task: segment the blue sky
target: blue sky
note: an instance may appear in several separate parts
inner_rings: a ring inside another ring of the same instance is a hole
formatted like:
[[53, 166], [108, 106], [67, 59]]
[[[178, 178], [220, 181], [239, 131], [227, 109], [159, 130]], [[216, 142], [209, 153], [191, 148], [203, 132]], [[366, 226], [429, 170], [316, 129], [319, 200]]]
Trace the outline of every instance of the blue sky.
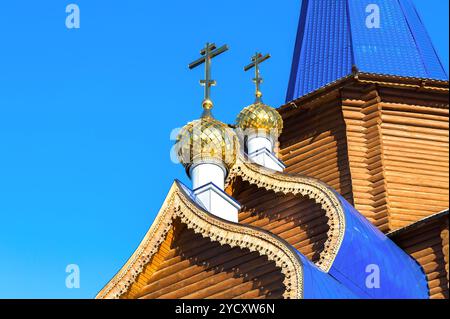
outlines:
[[[265, 102], [274, 106], [282, 104], [285, 96], [300, 6], [300, 1], [242, 1], [120, 1], [88, 0], [66, 1], [1, 1], [0, 9], [0, 298], [92, 298], [124, 263], [137, 246], [149, 227], [174, 179], [178, 178], [188, 183], [182, 167], [171, 162], [169, 153], [173, 143], [169, 136], [172, 130], [199, 116], [202, 93], [198, 81], [202, 76], [202, 70], [188, 71], [187, 64], [198, 57], [198, 52], [207, 40], [230, 45], [230, 51], [214, 60], [213, 77], [219, 83], [213, 90], [215, 116], [225, 122], [233, 122], [237, 113], [253, 100], [251, 76], [241, 70], [256, 49], [274, 56], [262, 68], [265, 83], [263, 89]], [[418, 9], [448, 72], [448, 0], [415, 0]], [[81, 29], [70, 30], [65, 27], [65, 6], [72, 2], [78, 4], [81, 12]], [[80, 289], [66, 289], [67, 264], [80, 265]]]

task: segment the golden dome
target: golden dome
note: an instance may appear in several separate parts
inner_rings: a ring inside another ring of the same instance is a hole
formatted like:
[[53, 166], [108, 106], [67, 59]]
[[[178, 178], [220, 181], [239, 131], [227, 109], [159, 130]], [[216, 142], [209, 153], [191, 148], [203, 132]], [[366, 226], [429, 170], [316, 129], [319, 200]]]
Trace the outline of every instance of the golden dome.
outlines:
[[248, 130], [263, 131], [267, 134], [272, 135], [279, 135], [283, 128], [283, 121], [280, 115], [277, 110], [257, 100], [255, 103], [248, 106], [243, 109], [238, 115], [236, 121], [236, 126], [244, 131]]
[[213, 118], [207, 110], [200, 119], [192, 121], [184, 126], [178, 135], [175, 147], [176, 153], [179, 160], [185, 167], [188, 173], [191, 166], [196, 163], [201, 162], [211, 162], [225, 165], [228, 170], [235, 164], [237, 154], [239, 147], [239, 142], [234, 131], [225, 124]]

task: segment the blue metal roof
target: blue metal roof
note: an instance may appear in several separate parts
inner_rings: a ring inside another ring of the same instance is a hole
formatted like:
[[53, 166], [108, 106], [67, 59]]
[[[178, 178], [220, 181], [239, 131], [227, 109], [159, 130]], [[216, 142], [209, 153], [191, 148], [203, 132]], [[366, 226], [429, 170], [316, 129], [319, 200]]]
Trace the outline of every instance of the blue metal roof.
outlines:
[[[420, 265], [373, 225], [342, 197], [336, 193], [344, 209], [346, 227], [342, 244], [329, 272], [335, 279], [362, 298], [384, 299], [388, 298], [403, 299], [428, 299], [428, 287], [425, 273]], [[368, 278], [375, 266], [379, 273], [379, 287], [372, 287], [367, 285]]]
[[303, 268], [303, 299], [362, 299], [363, 297], [353, 292], [329, 274], [323, 271], [319, 268], [306, 257], [298, 251], [297, 252], [302, 262]]
[[[343, 207], [345, 216], [345, 228], [343, 242], [329, 272], [325, 273], [303, 255], [298, 252], [303, 265], [304, 299], [428, 299], [428, 289], [426, 276], [419, 264], [409, 256], [374, 226], [341, 196], [336, 193]], [[377, 275], [379, 279], [379, 286], [370, 285], [370, 279], [374, 269], [377, 269]]]
[[[439, 80], [448, 80], [448, 77], [423, 24], [411, 0], [336, 0], [332, 1], [316, 0], [303, 0], [302, 5], [286, 101], [293, 100], [350, 74], [354, 65], [362, 72], [420, 78], [429, 78]], [[379, 9], [379, 27], [374, 27], [370, 22], [375, 13], [373, 4]]]

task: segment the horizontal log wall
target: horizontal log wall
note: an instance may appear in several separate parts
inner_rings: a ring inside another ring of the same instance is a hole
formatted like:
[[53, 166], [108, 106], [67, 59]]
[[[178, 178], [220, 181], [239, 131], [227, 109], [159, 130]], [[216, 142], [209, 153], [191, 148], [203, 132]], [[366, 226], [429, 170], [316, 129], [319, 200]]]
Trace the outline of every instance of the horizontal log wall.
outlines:
[[164, 241], [160, 246], [157, 253], [153, 256], [151, 260], [145, 267], [141, 274], [137, 277], [135, 282], [131, 285], [126, 294], [125, 294], [120, 298], [127, 299], [135, 299], [137, 295], [139, 295], [143, 287], [148, 283], [152, 276], [158, 269], [163, 262], [164, 262], [167, 255], [171, 249], [172, 244], [174, 239], [174, 226], [168, 232]]
[[425, 217], [443, 210], [449, 207], [449, 127], [448, 120], [449, 112], [448, 108], [441, 108], [417, 105], [383, 102], [381, 104], [381, 127], [383, 143], [384, 168], [387, 186], [391, 229], [401, 228]]
[[352, 185], [354, 204], [355, 208], [367, 218], [382, 231], [387, 232], [389, 228], [388, 201], [387, 203], [385, 174], [383, 164], [383, 148], [381, 134], [381, 113], [380, 98], [377, 91], [372, 86], [363, 90], [346, 90], [343, 94], [342, 110], [346, 126], [349, 163], [352, 180]]
[[348, 164], [347, 147], [345, 126], [341, 110], [340, 101], [333, 99], [310, 109], [298, 110], [291, 116], [284, 118], [284, 130], [280, 137], [279, 155], [281, 159], [287, 166], [285, 173], [300, 174], [316, 178], [326, 183], [335, 189], [351, 203], [353, 202], [350, 171]]
[[281, 193], [277, 194], [273, 191], [269, 191], [239, 180], [234, 183], [240, 183], [240, 186], [236, 188], [232, 195], [242, 206], [239, 215], [239, 222], [262, 228], [271, 232], [284, 239], [312, 261], [317, 261], [327, 239], [327, 233], [329, 229], [328, 220], [323, 209], [312, 200], [290, 194], [285, 195]]
[[258, 253], [236, 247], [232, 248], [228, 245], [223, 246], [189, 230], [178, 223], [178, 230], [174, 231], [173, 238], [161, 246], [162, 254], [158, 252], [162, 260], [158, 262], [155, 270], [153, 264], [150, 262], [138, 279], [138, 285], [134, 285], [126, 297], [148, 299], [161, 298], [165, 299], [220, 298], [282, 298], [285, 288], [283, 283], [284, 277], [280, 270], [274, 263]]
[[391, 239], [415, 259], [423, 268], [427, 276], [428, 281], [430, 298], [449, 298], [448, 263], [448, 215], [444, 217], [427, 224], [419, 228], [413, 229], [398, 235], [394, 235]]
[[281, 111], [284, 121], [284, 131], [280, 137], [279, 155], [287, 166], [285, 172], [305, 175], [317, 178], [336, 189], [367, 218], [383, 232], [387, 232], [404, 227], [449, 207], [449, 123], [448, 93], [444, 88], [434, 91], [403, 86], [393, 87], [377, 84], [363, 84], [355, 82], [293, 108], [286, 108]]

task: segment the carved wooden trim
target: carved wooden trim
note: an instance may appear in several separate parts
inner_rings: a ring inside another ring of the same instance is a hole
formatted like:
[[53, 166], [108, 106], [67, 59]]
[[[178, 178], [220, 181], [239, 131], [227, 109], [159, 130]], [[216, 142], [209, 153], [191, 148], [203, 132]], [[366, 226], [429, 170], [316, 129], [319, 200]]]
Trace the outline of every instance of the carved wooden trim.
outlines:
[[320, 258], [315, 264], [320, 268], [327, 273], [330, 269], [342, 243], [345, 229], [345, 217], [343, 208], [335, 192], [326, 184], [316, 179], [298, 175], [292, 175], [280, 173], [271, 170], [250, 162], [240, 155], [235, 165], [231, 170], [226, 182], [227, 186], [231, 184], [237, 176], [248, 182], [258, 187], [273, 191], [277, 193], [300, 195], [310, 198], [320, 205], [328, 218], [329, 229], [327, 233], [327, 240], [324, 245], [324, 249], [320, 254]]
[[152, 225], [139, 246], [124, 266], [98, 294], [97, 299], [119, 298], [124, 295], [153, 256], [158, 250], [171, 226], [174, 219], [178, 217], [186, 226], [205, 237], [224, 245], [235, 246], [265, 255], [270, 260], [275, 262], [276, 266], [280, 268], [285, 277], [284, 282], [285, 287], [284, 298], [298, 299], [303, 297], [303, 269], [301, 261], [293, 248], [287, 243], [268, 232], [249, 226], [234, 223], [223, 220], [205, 211], [195, 204], [181, 188], [176, 181], [172, 187]]

